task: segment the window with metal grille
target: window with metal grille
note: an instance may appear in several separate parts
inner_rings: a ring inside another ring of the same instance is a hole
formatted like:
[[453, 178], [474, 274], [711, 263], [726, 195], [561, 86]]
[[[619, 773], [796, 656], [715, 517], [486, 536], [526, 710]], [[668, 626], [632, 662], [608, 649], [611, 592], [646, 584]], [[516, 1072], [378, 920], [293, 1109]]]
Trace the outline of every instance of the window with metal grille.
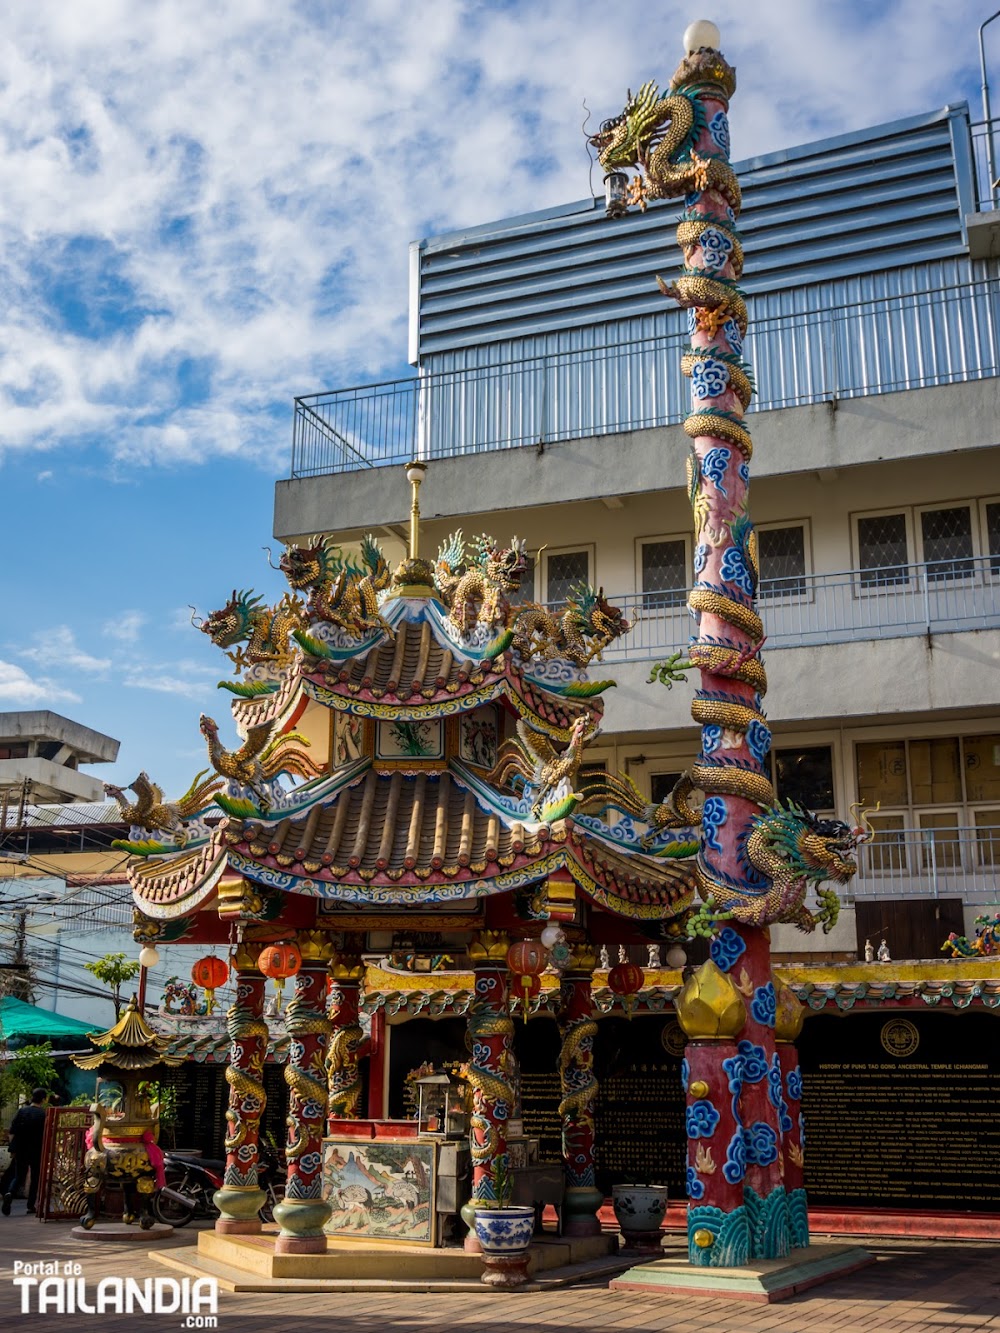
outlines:
[[548, 555], [546, 566], [546, 601], [550, 603], [565, 602], [572, 590], [590, 582], [589, 552], [584, 550], [570, 552], [554, 553]]
[[805, 530], [802, 524], [792, 526], [762, 529], [757, 531], [761, 586], [761, 594], [804, 595], [806, 590]]
[[858, 544], [862, 587], [869, 587], [906, 582], [908, 578], [908, 549], [905, 513], [897, 513], [866, 517], [860, 517], [857, 522]]
[[643, 542], [641, 546], [641, 573], [644, 608], [681, 606], [686, 602], [688, 583], [686, 543], [683, 539]]
[[945, 580], [971, 576], [974, 567], [971, 510], [967, 505], [926, 511], [920, 514], [923, 557], [926, 563], [928, 579]]
[[993, 502], [985, 504], [985, 522], [987, 547], [990, 557], [990, 573], [995, 576], [1000, 576], [1000, 502]]

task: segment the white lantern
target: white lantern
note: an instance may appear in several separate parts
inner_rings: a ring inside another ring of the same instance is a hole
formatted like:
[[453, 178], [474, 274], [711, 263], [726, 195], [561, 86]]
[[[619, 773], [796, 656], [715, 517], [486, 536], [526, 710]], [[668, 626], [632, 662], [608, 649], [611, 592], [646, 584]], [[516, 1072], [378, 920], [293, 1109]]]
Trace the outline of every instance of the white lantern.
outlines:
[[542, 931], [540, 937], [541, 943], [547, 950], [551, 950], [554, 946], [560, 942], [563, 937], [563, 933], [561, 927], [554, 923], [549, 923]]
[[148, 970], [156, 966], [160, 961], [160, 955], [155, 946], [147, 945], [140, 951], [139, 960], [140, 965]]
[[685, 950], [679, 945], [674, 945], [668, 951], [666, 955], [666, 963], [669, 968], [678, 970], [683, 968], [686, 964], [687, 960], [687, 956]]
[[684, 50], [688, 54], [693, 54], [705, 46], [714, 50], [720, 50], [721, 37], [718, 27], [712, 22], [705, 19], [699, 19], [691, 23], [685, 31], [683, 39]]

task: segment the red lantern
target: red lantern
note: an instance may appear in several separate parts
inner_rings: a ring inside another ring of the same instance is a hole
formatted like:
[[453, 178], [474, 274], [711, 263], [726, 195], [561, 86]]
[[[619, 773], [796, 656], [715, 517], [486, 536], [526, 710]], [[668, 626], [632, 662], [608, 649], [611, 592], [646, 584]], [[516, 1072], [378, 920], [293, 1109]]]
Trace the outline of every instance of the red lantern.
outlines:
[[635, 997], [641, 989], [645, 979], [642, 968], [631, 962], [617, 963], [608, 974], [608, 985], [612, 992], [621, 997], [627, 1016], [631, 1018], [635, 1003]]
[[516, 974], [511, 981], [511, 990], [514, 995], [522, 1000], [524, 1020], [527, 1022], [530, 1000], [541, 991], [541, 977], [536, 974]]
[[214, 991], [224, 985], [229, 978], [229, 966], [224, 960], [214, 955], [209, 955], [198, 960], [193, 966], [191, 972], [192, 981], [205, 990], [208, 1015], [214, 1011]]
[[300, 971], [302, 959], [298, 946], [292, 941], [268, 946], [262, 951], [258, 960], [258, 967], [263, 974], [274, 979], [280, 1003], [284, 980]]
[[547, 953], [538, 940], [525, 940], [512, 945], [507, 954], [507, 963], [512, 975], [511, 988], [514, 994], [522, 999], [524, 1017], [527, 1022], [529, 1000], [541, 990], [540, 977], [547, 963]]

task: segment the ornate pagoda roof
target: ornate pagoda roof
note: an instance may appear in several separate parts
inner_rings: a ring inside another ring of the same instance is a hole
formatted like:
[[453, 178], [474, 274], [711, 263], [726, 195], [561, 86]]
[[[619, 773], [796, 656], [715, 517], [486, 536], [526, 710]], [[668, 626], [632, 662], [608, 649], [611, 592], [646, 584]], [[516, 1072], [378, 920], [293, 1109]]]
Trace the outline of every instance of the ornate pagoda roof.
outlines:
[[88, 1056], [70, 1056], [71, 1060], [82, 1069], [95, 1070], [105, 1066], [127, 1070], [150, 1069], [158, 1065], [176, 1066], [184, 1062], [185, 1056], [166, 1054], [173, 1039], [155, 1032], [145, 1020], [138, 1008], [137, 996], [133, 996], [115, 1024], [105, 1032], [88, 1034], [91, 1042], [101, 1049]]
[[637, 833], [626, 824], [602, 836], [599, 820], [568, 817], [549, 824], [532, 820], [524, 802], [487, 802], [485, 785], [456, 760], [444, 772], [377, 772], [362, 761], [345, 774], [336, 792], [285, 815], [230, 817], [202, 849], [132, 864], [131, 881], [138, 905], [152, 917], [172, 917], [208, 906], [224, 872], [235, 873], [262, 886], [342, 903], [385, 908], [472, 900], [532, 884], [557, 870], [566, 869], [591, 899], [611, 912], [635, 918], [666, 919], [685, 911], [694, 899], [695, 873], [692, 859], [673, 859], [640, 849]]
[[478, 625], [471, 634], [460, 634], [442, 602], [431, 597], [395, 596], [384, 601], [380, 612], [392, 631], [383, 629], [365, 639], [354, 639], [329, 627], [312, 626], [303, 657], [298, 662], [301, 686], [306, 695], [334, 710], [387, 719], [442, 717], [471, 710], [501, 695], [536, 728], [562, 741], [568, 737], [575, 720], [586, 712], [599, 716], [604, 710], [599, 695], [615, 682], [589, 680], [587, 671], [563, 659], [521, 660], [512, 647], [510, 631], [493, 635]]

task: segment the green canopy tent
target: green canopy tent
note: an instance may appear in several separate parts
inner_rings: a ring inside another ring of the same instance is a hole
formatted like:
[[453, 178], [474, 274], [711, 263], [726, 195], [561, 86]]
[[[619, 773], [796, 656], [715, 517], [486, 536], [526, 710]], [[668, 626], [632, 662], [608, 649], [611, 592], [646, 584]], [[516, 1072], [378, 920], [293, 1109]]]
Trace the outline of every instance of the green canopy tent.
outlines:
[[68, 1042], [72, 1049], [89, 1046], [87, 1035], [95, 1025], [38, 1007], [15, 997], [7, 996], [0, 999], [0, 1037], [12, 1050], [22, 1045], [51, 1041], [54, 1047]]

